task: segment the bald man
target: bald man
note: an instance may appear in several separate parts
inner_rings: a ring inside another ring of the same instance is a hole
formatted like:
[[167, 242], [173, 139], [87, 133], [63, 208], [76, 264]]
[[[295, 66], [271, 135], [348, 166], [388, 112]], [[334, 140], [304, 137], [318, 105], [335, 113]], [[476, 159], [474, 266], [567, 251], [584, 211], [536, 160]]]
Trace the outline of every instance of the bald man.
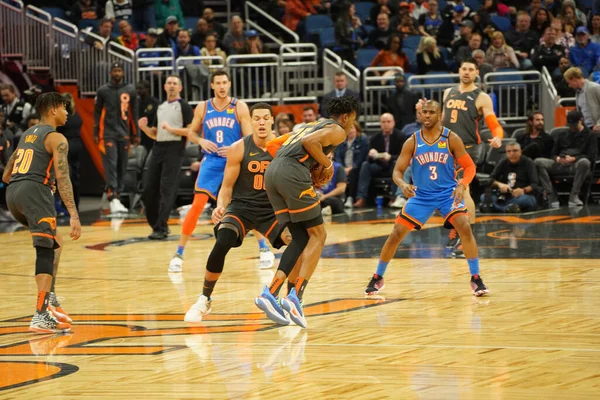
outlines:
[[361, 208], [366, 206], [369, 187], [372, 179], [378, 177], [391, 177], [395, 163], [400, 154], [406, 138], [400, 131], [394, 128], [395, 122], [393, 115], [389, 113], [385, 113], [380, 118], [381, 131], [375, 135], [371, 137], [369, 147], [368, 159], [362, 164], [359, 175], [358, 190], [354, 207]]
[[231, 55], [238, 54], [242, 53], [244, 48], [245, 41], [244, 26], [243, 20], [238, 16], [233, 16], [231, 20], [230, 29], [225, 35], [223, 40], [223, 44], [228, 50], [227, 54]]

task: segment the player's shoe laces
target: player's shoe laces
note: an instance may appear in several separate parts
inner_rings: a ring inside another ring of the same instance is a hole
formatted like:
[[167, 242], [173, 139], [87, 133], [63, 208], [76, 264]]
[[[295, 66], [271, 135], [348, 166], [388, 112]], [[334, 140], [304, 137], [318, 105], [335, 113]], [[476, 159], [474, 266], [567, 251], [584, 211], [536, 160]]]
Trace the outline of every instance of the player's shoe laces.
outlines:
[[182, 257], [178, 254], [175, 254], [170, 262], [169, 269], [168, 267], [168, 272], [182, 272], [182, 267], [183, 261]]
[[288, 296], [282, 299], [281, 304], [282, 308], [288, 312], [291, 319], [295, 324], [303, 328], [307, 329], [307, 322], [303, 314], [302, 303], [297, 296], [295, 288], [292, 288]]
[[212, 300], [208, 298], [204, 295], [200, 295], [197, 301], [187, 312], [184, 317], [184, 321], [190, 323], [197, 323], [202, 322], [203, 316], [207, 315], [211, 312], [212, 308], [211, 309]]
[[471, 279], [470, 284], [473, 291], [473, 295], [479, 297], [489, 293], [489, 291], [487, 287], [483, 282], [480, 276], [476, 274], [471, 277]]
[[69, 324], [57, 321], [49, 311], [41, 312], [36, 311], [32, 319], [30, 324], [29, 331], [40, 333], [62, 333], [70, 331], [71, 325]]
[[62, 308], [58, 299], [55, 293], [51, 292], [49, 296], [49, 300], [48, 309], [51, 313], [58, 321], [63, 323], [72, 324], [73, 322], [67, 312]]
[[289, 325], [290, 322], [287, 318], [276, 297], [271, 294], [268, 288], [266, 285], [261, 295], [255, 298], [255, 303], [257, 307], [263, 311], [270, 320], [280, 325]]
[[376, 274], [374, 274], [365, 290], [365, 294], [368, 295], [375, 295], [379, 293], [379, 291], [383, 290], [385, 286], [384, 283], [384, 278]]
[[446, 248], [450, 249], [455, 248], [460, 244], [460, 237], [455, 229], [451, 229], [449, 233], [448, 240], [447, 245], [446, 243]]
[[271, 268], [274, 264], [275, 255], [268, 249], [260, 249], [260, 254], [259, 269], [267, 269]]

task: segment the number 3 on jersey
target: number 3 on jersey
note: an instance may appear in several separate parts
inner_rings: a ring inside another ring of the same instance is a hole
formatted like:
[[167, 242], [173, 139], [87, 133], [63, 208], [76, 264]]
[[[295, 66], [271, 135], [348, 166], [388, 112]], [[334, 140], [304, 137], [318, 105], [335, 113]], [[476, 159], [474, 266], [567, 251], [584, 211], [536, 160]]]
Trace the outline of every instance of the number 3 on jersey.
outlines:
[[438, 177], [436, 168], [438, 167], [434, 166], [430, 166], [429, 168], [431, 173], [430, 175], [430, 179], [433, 180], [437, 180]]
[[219, 143], [223, 143], [224, 139], [224, 132], [221, 130], [217, 130], [216, 133], [216, 142]]
[[13, 171], [12, 169], [12, 174], [20, 173], [21, 174], [26, 174], [29, 170], [33, 158], [34, 152], [32, 149], [24, 150], [20, 148], [17, 152], [17, 157], [15, 161]]

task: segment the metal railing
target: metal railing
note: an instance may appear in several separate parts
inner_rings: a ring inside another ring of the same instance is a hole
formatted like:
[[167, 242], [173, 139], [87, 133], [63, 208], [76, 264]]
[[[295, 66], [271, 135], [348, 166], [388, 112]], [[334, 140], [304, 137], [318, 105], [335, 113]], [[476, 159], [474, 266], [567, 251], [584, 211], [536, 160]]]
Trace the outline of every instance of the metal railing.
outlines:
[[81, 51], [79, 46], [78, 33], [78, 28], [72, 24], [59, 18], [54, 18], [52, 22], [53, 52], [50, 58], [50, 66], [56, 83], [75, 83], [80, 72]]
[[34, 6], [28, 5], [25, 10], [24, 28], [25, 34], [25, 50], [23, 60], [31, 70], [46, 69], [50, 69], [50, 52], [52, 48], [52, 38], [51, 31], [52, 17], [49, 13]]
[[484, 77], [484, 82], [489, 91], [494, 92], [497, 98], [497, 117], [505, 121], [508, 127], [516, 126], [521, 127], [527, 120], [528, 114], [540, 104], [540, 93], [541, 73], [538, 71], [515, 71], [513, 72], [497, 72], [489, 73]]
[[119, 44], [111, 41], [108, 44], [106, 55], [108, 69], [104, 76], [108, 77], [110, 73], [110, 67], [113, 63], [118, 62], [122, 64], [124, 72], [124, 82], [135, 85], [136, 73], [135, 53], [134, 51]]
[[79, 50], [78, 55], [79, 72], [77, 78], [79, 88], [81, 96], [95, 96], [98, 88], [107, 82], [108, 78], [108, 68], [106, 64], [105, 47], [105, 40], [98, 35], [86, 30], [78, 31], [78, 46]]
[[230, 72], [232, 83], [232, 95], [247, 102], [258, 102], [262, 101], [271, 102], [277, 102], [281, 101], [281, 96], [279, 92], [278, 68], [280, 63], [278, 54], [258, 54], [256, 55], [232, 55], [227, 58], [227, 64]]
[[368, 67], [363, 72], [363, 102], [364, 124], [365, 130], [376, 130], [380, 128], [379, 117], [384, 111], [386, 99], [393, 94], [395, 87], [395, 74], [399, 73], [403, 74], [403, 69], [399, 67]]
[[195, 56], [193, 57], [179, 57], [176, 61], [176, 68], [182, 80], [182, 84], [184, 88], [184, 95], [189, 104], [194, 105], [211, 97], [210, 75], [213, 70], [224, 69], [226, 60], [219, 56]]
[[313, 102], [317, 100], [319, 89], [318, 49], [313, 43], [296, 43], [294, 44], [285, 44], [280, 47], [280, 52], [279, 57], [281, 64], [279, 71], [279, 80], [280, 84], [279, 93], [282, 101], [309, 101]]
[[[459, 74], [439, 74], [417, 75], [410, 76], [408, 79], [408, 86], [412, 91], [417, 93], [422, 97], [435, 100], [441, 102], [443, 101], [443, 95], [445, 90], [458, 84], [459, 82]], [[480, 83], [479, 77], [477, 77], [476, 84]]]
[[155, 48], [147, 49], [137, 49], [135, 56], [137, 75], [135, 85], [138, 81], [145, 80], [150, 83], [150, 96], [157, 98], [160, 102], [164, 101], [164, 95], [163, 86], [168, 75], [174, 73], [174, 53], [172, 48]]
[[[296, 33], [288, 28], [279, 21], [251, 2], [246, 0], [245, 5], [245, 11], [246, 23], [248, 27], [256, 30], [270, 39], [274, 42], [281, 46], [291, 41], [286, 39], [291, 38], [294, 43], [300, 43], [300, 38]], [[251, 18], [251, 10], [257, 13], [269, 21], [268, 29], [262, 27], [255, 20]], [[279, 34], [285, 37], [283, 39], [275, 35]]]
[[24, 6], [22, 2], [18, 0], [0, 0], [0, 56], [7, 59], [16, 58], [22, 58], [25, 50], [25, 37], [22, 28], [24, 24]]
[[539, 111], [543, 112], [545, 124], [548, 127], [554, 127], [555, 109], [557, 104], [558, 96], [557, 92], [553, 84], [551, 75], [545, 65], [542, 69], [540, 80], [540, 94]]

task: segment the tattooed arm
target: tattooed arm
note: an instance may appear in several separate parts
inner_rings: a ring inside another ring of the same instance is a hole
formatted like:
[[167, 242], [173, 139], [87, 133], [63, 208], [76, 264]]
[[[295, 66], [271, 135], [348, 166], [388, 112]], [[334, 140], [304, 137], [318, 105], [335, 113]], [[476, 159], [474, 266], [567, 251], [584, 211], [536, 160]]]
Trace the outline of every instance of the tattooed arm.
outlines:
[[46, 136], [46, 147], [53, 153], [54, 167], [59, 192], [61, 198], [71, 217], [70, 222], [71, 231], [70, 235], [75, 241], [81, 236], [81, 227], [75, 201], [70, 177], [68, 161], [68, 142], [64, 136], [57, 132], [52, 132]]
[[2, 178], [2, 181], [7, 184], [9, 183], [12, 175], [12, 171], [14, 167], [14, 163], [16, 158], [16, 152], [14, 152], [9, 159], [5, 167]]

